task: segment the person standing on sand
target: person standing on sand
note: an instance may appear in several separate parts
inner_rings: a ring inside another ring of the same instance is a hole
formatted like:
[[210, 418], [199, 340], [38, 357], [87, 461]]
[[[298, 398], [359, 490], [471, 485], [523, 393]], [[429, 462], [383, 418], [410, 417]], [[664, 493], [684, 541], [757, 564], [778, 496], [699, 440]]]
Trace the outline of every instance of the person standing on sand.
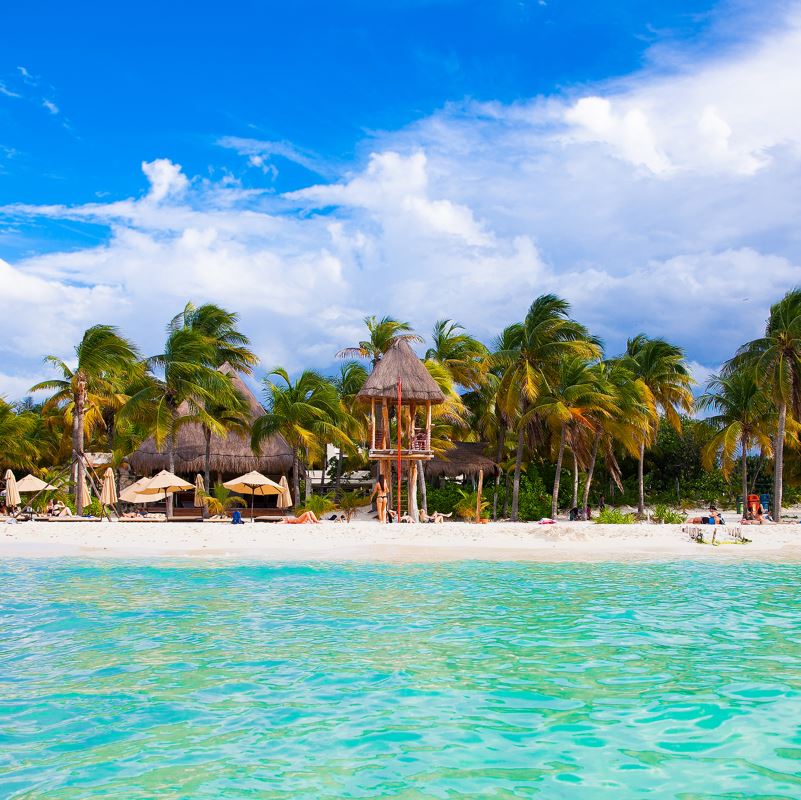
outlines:
[[371, 494], [370, 499], [372, 502], [373, 497], [376, 497], [376, 507], [380, 523], [386, 523], [387, 519], [387, 490], [385, 477], [382, 472], [379, 476]]

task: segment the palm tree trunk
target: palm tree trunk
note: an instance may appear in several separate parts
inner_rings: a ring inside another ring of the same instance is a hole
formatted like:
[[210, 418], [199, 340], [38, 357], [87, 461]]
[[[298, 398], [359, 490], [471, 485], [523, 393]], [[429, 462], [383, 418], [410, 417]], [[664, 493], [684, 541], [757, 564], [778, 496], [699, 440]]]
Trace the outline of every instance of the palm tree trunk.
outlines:
[[428, 514], [427, 497], [427, 488], [425, 480], [424, 467], [424, 462], [421, 460], [417, 460], [417, 474], [418, 488], [420, 499], [420, 507]]
[[75, 467], [75, 480], [74, 495], [77, 515], [80, 516], [88, 502], [89, 498], [84, 497], [84, 480], [85, 468], [83, 459], [84, 449], [84, 432], [85, 410], [87, 391], [86, 379], [79, 373], [74, 397], [73, 420], [73, 451], [72, 456]]
[[640, 449], [638, 465], [638, 514], [643, 515], [645, 510], [644, 503], [644, 462], [645, 444], [643, 440], [640, 445]]
[[586, 510], [589, 506], [589, 495], [598, 453], [601, 436], [601, 432], [597, 432], [594, 439], [593, 448], [590, 463], [587, 472], [586, 483], [584, 488], [582, 509]]
[[305, 461], [303, 466], [304, 472], [304, 498], [306, 502], [311, 498], [312, 492], [312, 487], [308, 469], [309, 459], [309, 452], [307, 448]]
[[337, 458], [336, 468], [335, 485], [335, 497], [339, 500], [341, 493], [341, 484], [343, 460], [342, 450], [340, 448]]
[[564, 453], [566, 437], [566, 426], [563, 425], [561, 430], [560, 441], [553, 486], [551, 515], [552, 519], [556, 519], [558, 511], [558, 497], [560, 485], [562, 464]]
[[518, 515], [520, 479], [524, 438], [524, 429], [521, 421], [518, 437], [513, 483], [512, 504], [511, 517], [512, 521], [518, 521]]
[[571, 504], [571, 508], [576, 508], [578, 504], [579, 470], [575, 451], [572, 452], [573, 482]]
[[[499, 430], [496, 462], [500, 468], [503, 455], [503, 451], [506, 435], [506, 426], [504, 422]], [[501, 473], [500, 470], [496, 478], [493, 497], [493, 510], [492, 514], [493, 520], [497, 520], [497, 504]]]
[[416, 523], [419, 521], [419, 513], [417, 491], [418, 486], [417, 475], [419, 462], [416, 460], [410, 460], [408, 470], [407, 481], [408, 503], [408, 513]]
[[505, 471], [504, 476], [504, 496], [502, 512], [502, 517], [505, 518], [508, 516], [509, 496], [509, 473]]
[[741, 447], [742, 451], [741, 456], [741, 467], [743, 514], [744, 518], [747, 511], [748, 484], [747, 463], [747, 437], [744, 433], [741, 438]]
[[293, 449], [292, 477], [293, 489], [292, 487], [293, 499], [293, 503], [296, 507], [300, 505], [299, 469], [299, 461], [297, 449]]
[[204, 427], [205, 444], [204, 465], [204, 475], [205, 491], [210, 493], [210, 459], [211, 437], [211, 429]]
[[[170, 434], [168, 444], [169, 461], [168, 466], [169, 471], [174, 474], [175, 470], [175, 438], [174, 427], [173, 430]], [[169, 520], [173, 516], [174, 504], [174, 493], [168, 492], [166, 496], [166, 516]]]
[[779, 407], [778, 421], [775, 446], [774, 477], [774, 496], [771, 510], [773, 518], [777, 523], [781, 520], [783, 483], [783, 455], [787, 409], [787, 404], [782, 402]]

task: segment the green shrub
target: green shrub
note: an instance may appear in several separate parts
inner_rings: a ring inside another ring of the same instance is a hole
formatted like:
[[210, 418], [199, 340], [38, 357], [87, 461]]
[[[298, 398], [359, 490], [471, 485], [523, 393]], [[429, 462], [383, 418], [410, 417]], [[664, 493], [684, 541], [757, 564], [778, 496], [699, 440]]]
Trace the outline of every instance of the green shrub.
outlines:
[[369, 505], [370, 501], [368, 496], [358, 491], [343, 492], [338, 503], [338, 507], [345, 515], [348, 523], [358, 508]]
[[[462, 519], [469, 520], [475, 519], [478, 497], [477, 491], [473, 492], [469, 492], [465, 490], [460, 490], [461, 498], [455, 505], [454, 510], [458, 517]], [[481, 518], [488, 518], [490, 504], [485, 495], [482, 495], [481, 506]]]
[[671, 524], [676, 524], [684, 522], [684, 516], [679, 512], [670, 508], [664, 504], [657, 504], [651, 516], [651, 520], [656, 523]]
[[445, 514], [454, 512], [456, 506], [462, 498], [460, 487], [456, 484], [445, 480], [440, 487], [427, 486], [427, 506], [429, 513], [437, 512]]
[[632, 513], [625, 513], [615, 508], [607, 507], [597, 515], [594, 521], [597, 524], [633, 524], [635, 521], [635, 515]]
[[325, 514], [337, 507], [329, 495], [313, 495], [296, 509], [296, 514], [300, 515], [306, 511], [310, 511], [320, 518]]

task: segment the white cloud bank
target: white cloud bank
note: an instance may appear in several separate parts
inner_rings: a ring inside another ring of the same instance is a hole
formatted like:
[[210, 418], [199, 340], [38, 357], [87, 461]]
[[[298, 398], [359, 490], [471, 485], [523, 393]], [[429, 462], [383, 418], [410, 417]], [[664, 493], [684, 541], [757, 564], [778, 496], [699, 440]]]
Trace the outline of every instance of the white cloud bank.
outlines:
[[[801, 26], [791, 16], [783, 30], [711, 61], [693, 64], [689, 58], [669, 75], [647, 72], [576, 95], [541, 98], [526, 104], [455, 104], [396, 133], [383, 134], [366, 143], [364, 162], [337, 178], [278, 197], [225, 180], [217, 184], [186, 175], [177, 163], [164, 158], [142, 164], [150, 188], [141, 198], [76, 206], [17, 206], [4, 209], [9, 216], [81, 220], [108, 225], [111, 235], [106, 245], [0, 263], [1, 285], [13, 287], [0, 328], [0, 349], [17, 358], [18, 374], [35, 374], [36, 362], [45, 351], [66, 355], [84, 327], [96, 321], [115, 321], [152, 353], [161, 344], [164, 323], [188, 300], [215, 301], [238, 311], [266, 366], [328, 365], [337, 349], [360, 338], [362, 315], [389, 313], [408, 319], [424, 333], [437, 317], [454, 316], [487, 340], [522, 313], [535, 296], [551, 290], [571, 300], [575, 314], [619, 351], [627, 336], [643, 330], [684, 344], [699, 376], [725, 359], [743, 341], [758, 334], [770, 303], [801, 280], [800, 194], [801, 162]], [[277, 155], [301, 160], [291, 145], [227, 138], [220, 142], [252, 160]], [[0, 391], [17, 391], [13, 375], [0, 376]]]

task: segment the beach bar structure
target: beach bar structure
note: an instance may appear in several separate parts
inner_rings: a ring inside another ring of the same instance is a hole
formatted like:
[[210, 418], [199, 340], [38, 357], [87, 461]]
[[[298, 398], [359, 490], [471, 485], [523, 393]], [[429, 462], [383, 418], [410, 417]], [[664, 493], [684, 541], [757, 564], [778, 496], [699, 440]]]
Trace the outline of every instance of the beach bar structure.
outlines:
[[[400, 496], [400, 480], [405, 466], [408, 470], [409, 488], [416, 486], [417, 461], [430, 461], [434, 456], [431, 446], [432, 406], [444, 403], [445, 397], [424, 365], [406, 341], [400, 340], [393, 344], [376, 365], [357, 396], [357, 400], [370, 406], [370, 436], [369, 459], [379, 463], [382, 474], [389, 480], [393, 462], [398, 469], [398, 504]], [[416, 508], [409, 491], [409, 511], [416, 514]], [[390, 422], [393, 414], [396, 421], [395, 434], [393, 438]]]
[[[210, 473], [217, 479], [211, 482], [221, 483], [225, 479], [253, 471], [258, 471], [277, 478], [291, 471], [293, 462], [292, 449], [281, 435], [277, 434], [266, 438], [262, 443], [258, 454], [252, 451], [249, 437], [235, 432], [229, 432], [227, 436], [211, 435], [208, 440], [206, 431], [200, 424], [192, 422], [178, 428], [175, 445], [175, 472], [191, 480], [204, 471], [207, 445], [210, 459]], [[131, 468], [137, 475], [150, 475], [169, 467], [169, 458], [166, 448], [158, 449], [152, 437], [144, 441], [128, 460]], [[255, 396], [237, 373], [226, 363], [219, 370], [223, 373], [229, 375], [236, 389], [247, 402], [250, 424], [266, 412]]]

